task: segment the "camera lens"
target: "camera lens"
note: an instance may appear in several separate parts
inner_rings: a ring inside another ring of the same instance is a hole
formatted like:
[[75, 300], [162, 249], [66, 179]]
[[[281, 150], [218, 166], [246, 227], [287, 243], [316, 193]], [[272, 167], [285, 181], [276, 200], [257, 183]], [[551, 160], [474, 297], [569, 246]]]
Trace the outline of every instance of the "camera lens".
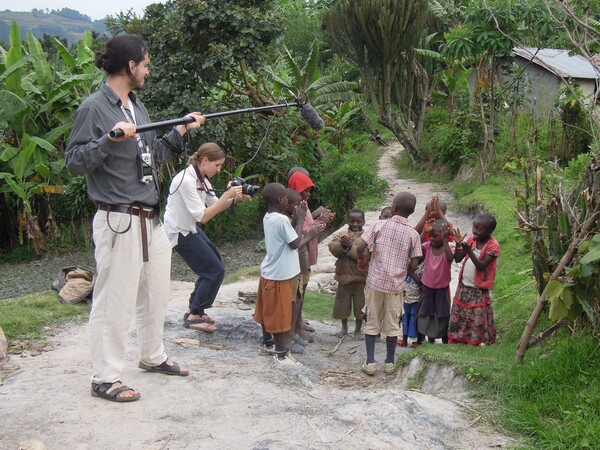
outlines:
[[242, 189], [243, 194], [244, 194], [248, 195], [252, 197], [256, 195], [258, 193], [259, 187], [259, 186], [248, 184], [243, 184]]

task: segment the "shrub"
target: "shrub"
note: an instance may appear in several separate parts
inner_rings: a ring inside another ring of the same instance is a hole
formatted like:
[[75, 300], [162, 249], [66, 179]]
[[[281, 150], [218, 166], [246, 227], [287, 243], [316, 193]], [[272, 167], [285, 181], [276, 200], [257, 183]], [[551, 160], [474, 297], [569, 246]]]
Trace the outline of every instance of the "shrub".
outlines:
[[325, 164], [323, 175], [318, 183], [318, 190], [322, 204], [329, 206], [337, 215], [340, 219], [344, 218], [349, 210], [353, 208], [356, 201], [359, 197], [369, 196], [378, 197], [382, 199], [387, 187], [387, 183], [377, 177], [376, 167], [363, 164], [357, 160], [356, 156], [352, 154], [347, 154], [337, 159], [328, 160]]
[[419, 159], [432, 169], [441, 164], [449, 169], [452, 175], [456, 174], [463, 162], [474, 158], [480, 145], [480, 139], [482, 135], [479, 122], [476, 116], [469, 112], [455, 111], [452, 118], [445, 109], [435, 108], [427, 114], [425, 121], [425, 131], [419, 155]]
[[232, 208], [227, 211], [217, 215], [206, 224], [202, 226], [203, 230], [211, 240], [216, 243], [221, 242], [229, 242], [244, 239], [258, 238], [263, 234], [262, 217], [266, 211], [266, 207], [260, 193], [250, 201], [238, 203]]

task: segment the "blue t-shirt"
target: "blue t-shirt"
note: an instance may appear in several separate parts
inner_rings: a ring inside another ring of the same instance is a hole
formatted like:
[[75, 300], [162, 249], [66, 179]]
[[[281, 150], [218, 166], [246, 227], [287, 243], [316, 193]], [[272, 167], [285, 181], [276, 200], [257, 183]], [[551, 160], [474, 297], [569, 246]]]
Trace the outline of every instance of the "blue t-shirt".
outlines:
[[265, 239], [266, 255], [261, 264], [261, 276], [266, 279], [279, 281], [291, 279], [300, 273], [300, 269], [299, 258], [297, 249], [292, 249], [288, 244], [293, 241], [298, 237], [296, 232], [292, 226], [289, 217], [280, 213], [269, 213], [264, 215], [263, 223]]

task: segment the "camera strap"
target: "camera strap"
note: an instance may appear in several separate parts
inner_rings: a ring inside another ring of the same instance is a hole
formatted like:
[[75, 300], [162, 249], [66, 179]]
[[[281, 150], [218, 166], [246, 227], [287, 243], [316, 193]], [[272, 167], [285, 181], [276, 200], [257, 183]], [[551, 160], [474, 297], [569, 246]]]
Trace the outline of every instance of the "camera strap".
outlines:
[[[119, 106], [124, 116], [128, 123], [132, 123], [137, 126], [133, 104], [133, 102], [129, 101], [129, 105], [131, 116], [130, 116], [119, 99]], [[138, 149], [138, 154], [143, 153], [143, 143], [141, 138], [138, 133], [137, 137]]]
[[206, 177], [201, 174], [197, 166], [198, 165], [193, 164], [192, 166], [196, 174], [198, 182], [197, 184], [197, 188], [198, 190], [206, 192], [207, 194], [211, 194], [216, 195], [216, 193], [221, 193], [225, 192], [225, 190], [219, 189], [209, 188], [207, 184], [206, 183]]
[[[138, 155], [137, 155], [139, 167], [139, 177], [142, 181], [144, 172], [144, 167], [146, 166], [150, 167], [151, 171], [154, 172], [154, 167], [146, 162], [143, 157], [143, 153], [150, 153], [149, 150], [146, 152], [144, 140], [140, 136], [138, 132], [136, 139], [137, 139]], [[130, 98], [129, 105], [129, 111], [132, 115], [130, 116], [120, 100], [118, 104], [124, 116], [128, 123], [132, 123], [137, 126], [134, 107], [133, 103]], [[152, 180], [155, 187], [159, 192], [160, 190], [158, 184], [157, 176], [152, 176]], [[149, 158], [153, 159], [150, 154]]]
[[207, 193], [214, 193], [214, 190], [208, 188], [208, 187], [205, 181], [205, 177], [201, 174], [196, 164], [193, 164], [192, 166], [196, 174], [199, 186], [196, 189], [201, 190]]

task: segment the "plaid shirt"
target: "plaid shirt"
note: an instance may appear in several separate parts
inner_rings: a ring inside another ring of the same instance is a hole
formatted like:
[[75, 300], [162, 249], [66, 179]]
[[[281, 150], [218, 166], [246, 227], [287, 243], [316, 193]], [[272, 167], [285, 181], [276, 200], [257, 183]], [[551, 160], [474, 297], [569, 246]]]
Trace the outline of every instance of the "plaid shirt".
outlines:
[[389, 294], [398, 294], [404, 290], [407, 271], [411, 258], [422, 256], [419, 233], [409, 225], [407, 219], [396, 214], [389, 219], [376, 222], [371, 229], [367, 229], [363, 234], [362, 238], [372, 250], [367, 279], [366, 286], [376, 291]]

